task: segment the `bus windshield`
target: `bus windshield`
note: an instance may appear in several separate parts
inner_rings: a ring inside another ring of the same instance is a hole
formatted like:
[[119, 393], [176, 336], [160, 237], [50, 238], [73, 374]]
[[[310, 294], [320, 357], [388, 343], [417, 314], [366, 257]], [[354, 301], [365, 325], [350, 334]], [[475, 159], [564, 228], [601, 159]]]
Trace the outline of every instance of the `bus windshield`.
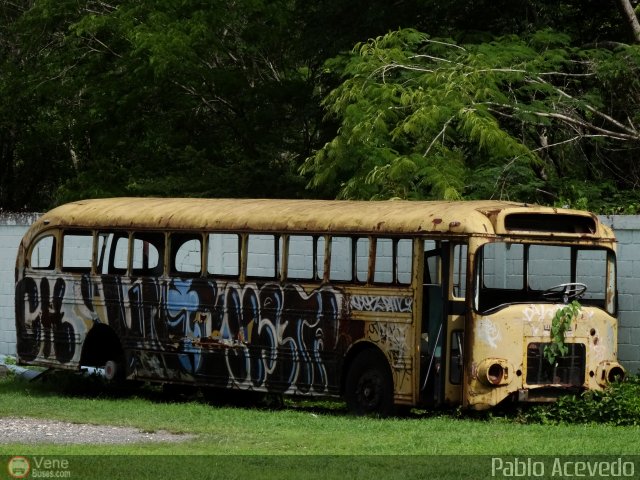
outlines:
[[565, 303], [577, 298], [582, 304], [597, 306], [613, 314], [615, 309], [612, 293], [615, 289], [614, 254], [610, 250], [588, 246], [565, 246], [529, 243], [504, 243], [500, 242], [487, 244], [478, 249], [475, 282], [476, 287], [475, 300], [476, 311], [484, 313], [515, 303]]

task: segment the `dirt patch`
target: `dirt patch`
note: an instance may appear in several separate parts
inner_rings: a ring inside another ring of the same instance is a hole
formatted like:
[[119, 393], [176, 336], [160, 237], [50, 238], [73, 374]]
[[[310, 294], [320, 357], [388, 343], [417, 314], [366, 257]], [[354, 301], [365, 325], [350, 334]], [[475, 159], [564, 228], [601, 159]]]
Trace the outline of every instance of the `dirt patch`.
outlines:
[[195, 435], [185, 434], [175, 434], [167, 431], [145, 432], [136, 428], [104, 425], [80, 424], [51, 420], [24, 417], [20, 418], [12, 417], [2, 417], [0, 421], [0, 443], [16, 443], [37, 444], [44, 443], [67, 444], [122, 444], [152, 442], [180, 442], [194, 439]]

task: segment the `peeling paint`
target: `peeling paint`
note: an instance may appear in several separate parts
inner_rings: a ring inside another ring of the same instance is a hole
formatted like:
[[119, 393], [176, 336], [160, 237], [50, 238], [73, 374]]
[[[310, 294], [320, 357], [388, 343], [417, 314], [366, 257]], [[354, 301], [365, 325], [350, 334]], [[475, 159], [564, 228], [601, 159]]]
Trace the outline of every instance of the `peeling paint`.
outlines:
[[498, 343], [502, 338], [501, 333], [497, 326], [490, 317], [484, 317], [479, 320], [476, 332], [478, 340], [485, 343], [494, 349], [498, 349]]

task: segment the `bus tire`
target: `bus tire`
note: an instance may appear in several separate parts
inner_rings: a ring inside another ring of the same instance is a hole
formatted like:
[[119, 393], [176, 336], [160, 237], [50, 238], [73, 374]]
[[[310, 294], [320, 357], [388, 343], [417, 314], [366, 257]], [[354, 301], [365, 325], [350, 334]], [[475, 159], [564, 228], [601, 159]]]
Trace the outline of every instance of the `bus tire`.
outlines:
[[394, 409], [393, 398], [393, 381], [386, 360], [382, 354], [372, 350], [368, 350], [361, 353], [356, 357], [350, 367], [346, 378], [345, 391], [345, 398], [349, 410], [356, 415], [377, 415], [383, 417], [391, 415]]
[[121, 362], [113, 360], [108, 360], [104, 366], [104, 375], [105, 379], [109, 382], [115, 383], [119, 383], [123, 382], [124, 378], [124, 368]]

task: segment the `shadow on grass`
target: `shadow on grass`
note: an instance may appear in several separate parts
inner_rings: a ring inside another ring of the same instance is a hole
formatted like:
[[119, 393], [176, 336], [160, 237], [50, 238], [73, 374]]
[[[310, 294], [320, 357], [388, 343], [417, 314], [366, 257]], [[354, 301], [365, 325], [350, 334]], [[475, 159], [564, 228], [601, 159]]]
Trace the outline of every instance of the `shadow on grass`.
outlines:
[[[344, 402], [338, 399], [294, 397], [226, 389], [198, 388], [192, 385], [154, 385], [141, 382], [110, 383], [101, 376], [58, 370], [49, 370], [31, 381], [10, 373], [0, 380], [0, 393], [26, 393], [32, 396], [59, 396], [89, 398], [137, 398], [156, 403], [176, 403], [199, 402], [217, 406], [267, 410], [286, 410], [320, 415], [351, 416]], [[526, 424], [593, 423], [619, 425], [640, 425], [640, 376], [629, 377], [625, 382], [613, 384], [602, 392], [587, 392], [581, 395], [563, 397], [553, 404], [528, 404], [504, 403], [490, 410], [478, 412], [456, 408], [434, 409], [406, 409], [399, 412], [395, 418], [411, 421], [437, 417], [453, 419], [485, 421], [501, 421]]]
[[[99, 375], [59, 370], [47, 370], [31, 381], [12, 374], [0, 381], [0, 393], [28, 393], [33, 396], [62, 396], [76, 398], [138, 398], [157, 403], [175, 403], [200, 402], [216, 406], [272, 410], [287, 410], [314, 414], [318, 415], [347, 416], [351, 415], [344, 402], [339, 399], [299, 397], [224, 389], [200, 388], [190, 385], [167, 384], [159, 385], [140, 382], [129, 382], [115, 383], [109, 382]], [[396, 417], [404, 419], [418, 419], [442, 415], [461, 416], [454, 410], [413, 410], [399, 412]]]
[[32, 396], [47, 397], [61, 396], [75, 398], [102, 398], [106, 399], [121, 398], [137, 398], [156, 403], [176, 403], [199, 402], [216, 406], [277, 410], [283, 409], [321, 414], [344, 415], [350, 414], [343, 402], [332, 400], [313, 400], [289, 397], [285, 399], [280, 395], [265, 394], [257, 392], [208, 388], [199, 388], [192, 385], [166, 384], [160, 385], [134, 381], [128, 381], [117, 383], [110, 382], [100, 375], [60, 370], [47, 370], [37, 377], [30, 380], [11, 373], [0, 379], [0, 393], [27, 393]]

